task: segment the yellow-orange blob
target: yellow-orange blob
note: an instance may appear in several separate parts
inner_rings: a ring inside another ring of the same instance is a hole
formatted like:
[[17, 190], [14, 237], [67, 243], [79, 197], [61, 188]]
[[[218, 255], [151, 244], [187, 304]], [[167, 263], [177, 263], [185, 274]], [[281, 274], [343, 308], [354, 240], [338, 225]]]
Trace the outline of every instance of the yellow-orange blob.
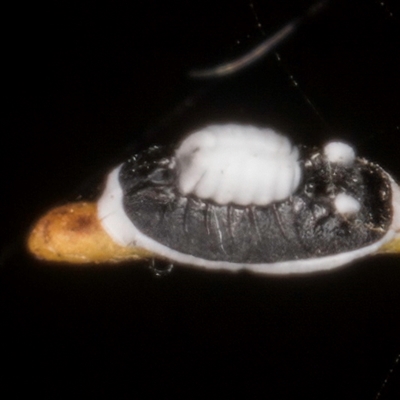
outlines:
[[379, 253], [400, 253], [400, 235], [396, 235], [398, 236], [396, 237], [391, 241], [382, 246], [380, 250], [379, 248]]
[[132, 247], [122, 247], [114, 242], [103, 229], [97, 217], [97, 203], [79, 202], [64, 205], [51, 210], [36, 223], [28, 238], [28, 250], [38, 258], [50, 261], [57, 261], [71, 263], [96, 263], [117, 262], [132, 259], [142, 259], [152, 256], [149, 252], [143, 249]]

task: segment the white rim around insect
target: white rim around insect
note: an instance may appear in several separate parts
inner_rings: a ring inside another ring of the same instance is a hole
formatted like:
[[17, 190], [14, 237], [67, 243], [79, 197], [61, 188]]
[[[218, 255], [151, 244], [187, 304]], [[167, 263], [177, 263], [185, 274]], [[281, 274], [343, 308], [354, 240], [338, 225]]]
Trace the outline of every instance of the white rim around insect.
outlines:
[[389, 230], [379, 241], [365, 247], [351, 251], [325, 257], [287, 261], [272, 263], [247, 264], [222, 261], [212, 261], [185, 254], [169, 248], [145, 235], [135, 227], [126, 214], [123, 208], [123, 193], [119, 181], [119, 174], [121, 165], [111, 172], [108, 178], [106, 188], [98, 203], [98, 216], [105, 230], [115, 242], [123, 246], [144, 248], [158, 256], [179, 263], [211, 269], [222, 269], [234, 271], [245, 269], [255, 272], [269, 274], [280, 274], [303, 273], [328, 270], [347, 264], [357, 259], [376, 252], [386, 243], [395, 238], [400, 216], [399, 204], [400, 190], [391, 178], [392, 183], [395, 213], [395, 217]]

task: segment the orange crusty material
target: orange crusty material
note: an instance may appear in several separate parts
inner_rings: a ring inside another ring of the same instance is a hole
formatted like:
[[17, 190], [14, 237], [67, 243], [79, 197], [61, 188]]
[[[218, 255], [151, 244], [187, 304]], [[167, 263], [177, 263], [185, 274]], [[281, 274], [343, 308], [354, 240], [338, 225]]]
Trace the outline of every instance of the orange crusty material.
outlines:
[[151, 257], [151, 252], [135, 247], [123, 247], [115, 243], [103, 229], [97, 215], [97, 203], [81, 202], [68, 204], [52, 209], [39, 220], [35, 225], [28, 238], [28, 250], [40, 259], [72, 263], [97, 263], [118, 262], [131, 259], [136, 260]]

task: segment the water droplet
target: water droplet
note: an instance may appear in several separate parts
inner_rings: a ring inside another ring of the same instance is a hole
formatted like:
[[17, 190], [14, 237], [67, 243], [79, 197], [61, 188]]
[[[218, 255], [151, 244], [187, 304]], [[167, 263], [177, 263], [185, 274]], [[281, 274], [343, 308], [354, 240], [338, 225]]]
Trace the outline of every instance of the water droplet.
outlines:
[[166, 276], [170, 274], [174, 266], [172, 263], [152, 258], [149, 263], [149, 268], [155, 276], [161, 278]]

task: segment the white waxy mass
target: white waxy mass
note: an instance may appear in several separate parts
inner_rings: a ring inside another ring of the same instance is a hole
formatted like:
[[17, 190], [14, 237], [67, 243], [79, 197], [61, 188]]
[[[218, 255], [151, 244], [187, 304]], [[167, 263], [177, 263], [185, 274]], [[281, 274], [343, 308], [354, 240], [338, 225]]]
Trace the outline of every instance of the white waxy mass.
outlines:
[[297, 188], [301, 179], [301, 169], [298, 160], [298, 149], [293, 147], [288, 139], [270, 129], [263, 129], [251, 126], [230, 125], [211, 125], [188, 136], [181, 144], [175, 153], [179, 177], [178, 184], [180, 192], [184, 195], [192, 194], [199, 198], [211, 200], [222, 205], [231, 203], [237, 205], [246, 206], [251, 204], [260, 206], [287, 199]]
[[340, 142], [329, 142], [324, 148], [324, 153], [327, 158], [329, 162], [349, 166], [353, 164], [355, 160], [355, 153], [354, 149], [350, 146], [344, 143]]
[[360, 211], [361, 205], [358, 201], [358, 200], [351, 196], [344, 193], [339, 193], [336, 197], [334, 201], [335, 208], [338, 213], [344, 215], [349, 215], [355, 214]]

